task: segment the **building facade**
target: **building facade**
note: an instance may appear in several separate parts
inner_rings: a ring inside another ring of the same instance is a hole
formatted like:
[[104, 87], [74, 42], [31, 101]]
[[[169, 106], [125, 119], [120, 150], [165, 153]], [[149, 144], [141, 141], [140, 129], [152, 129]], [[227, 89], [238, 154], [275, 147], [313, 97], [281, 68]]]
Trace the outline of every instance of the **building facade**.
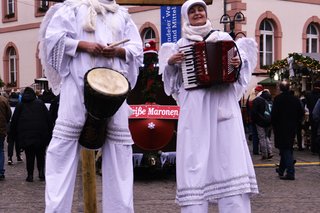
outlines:
[[[224, 31], [231, 32], [235, 39], [245, 36], [254, 38], [257, 41], [259, 49], [258, 65], [255, 70], [251, 85], [253, 86], [259, 81], [267, 77], [265, 67], [278, 60], [288, 57], [288, 53], [296, 52], [301, 53], [320, 53], [320, 0], [212, 0], [212, 4], [208, 6], [208, 16], [216, 29]], [[48, 8], [55, 3], [50, 1], [40, 0], [2, 0], [0, 7], [1, 18], [0, 25], [0, 53], [1, 57], [0, 64], [0, 77], [9, 88], [20, 88], [28, 86], [34, 83], [36, 79], [44, 76], [38, 56], [38, 33], [41, 22]], [[126, 6], [128, 9], [139, 30], [145, 44], [150, 40], [154, 40], [159, 48], [162, 42], [167, 39], [168, 34], [162, 32], [169, 27], [163, 27], [169, 23], [163, 18], [165, 13], [169, 11], [177, 16], [179, 15], [179, 7], [173, 7], [154, 5], [156, 6]], [[177, 22], [173, 23], [180, 33], [180, 29], [181, 23], [179, 17]], [[168, 31], [170, 35], [173, 31]]]

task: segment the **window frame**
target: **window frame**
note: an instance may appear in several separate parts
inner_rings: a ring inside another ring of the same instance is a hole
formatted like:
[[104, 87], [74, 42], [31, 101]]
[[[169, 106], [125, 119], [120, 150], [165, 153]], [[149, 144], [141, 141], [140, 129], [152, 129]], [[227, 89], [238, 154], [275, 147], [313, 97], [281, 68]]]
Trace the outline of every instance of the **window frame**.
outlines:
[[[17, 21], [17, 13], [18, 15], [17, 8], [17, 0], [3, 0], [2, 3], [2, 22], [4, 23], [8, 22]], [[11, 8], [10, 6], [11, 4]]]
[[[16, 87], [17, 85], [17, 53], [14, 47], [10, 47], [8, 50], [8, 70], [7, 70], [9, 78], [8, 79], [8, 84], [12, 86], [10, 87]], [[12, 53], [13, 51], [13, 55]]]
[[[53, 3], [47, 0], [35, 0], [34, 2], [35, 7], [34, 9], [35, 13], [35, 17], [37, 17], [44, 16], [49, 9], [52, 4]], [[47, 6], [43, 7], [44, 3]]]
[[[319, 51], [319, 31], [314, 23], [310, 23], [307, 28], [306, 35], [306, 52], [309, 53], [318, 53]], [[316, 34], [312, 34], [312, 29], [313, 27], [316, 32]], [[315, 45], [314, 43], [313, 45], [313, 41], [316, 41]], [[312, 50], [315, 48], [315, 51]]]
[[[259, 27], [260, 35], [260, 45], [262, 41], [262, 50], [261, 48], [261, 44], [259, 47], [260, 67], [261, 68], [270, 65], [274, 62], [275, 58], [275, 36], [274, 38], [275, 31], [272, 22], [267, 19], [265, 19], [261, 22], [260, 26], [263, 24], [263, 29], [260, 28], [262, 27]], [[269, 42], [267, 38], [269, 36], [271, 36], [271, 46], [272, 50], [271, 51], [267, 50], [268, 43], [266, 42]], [[273, 31], [267, 30], [265, 28], [265, 24], [267, 23], [271, 26], [272, 30]], [[269, 64], [267, 64], [268, 59], [267, 56], [267, 55], [271, 53], [271, 63]]]
[[[152, 27], [148, 27], [144, 29], [144, 32], [142, 38], [144, 46], [150, 41], [152, 40], [155, 41], [156, 39], [156, 33], [153, 29]], [[152, 32], [150, 33], [151, 35], [151, 37], [150, 38], [146, 38], [146, 37], [149, 32]], [[153, 36], [155, 37], [152, 37]]]

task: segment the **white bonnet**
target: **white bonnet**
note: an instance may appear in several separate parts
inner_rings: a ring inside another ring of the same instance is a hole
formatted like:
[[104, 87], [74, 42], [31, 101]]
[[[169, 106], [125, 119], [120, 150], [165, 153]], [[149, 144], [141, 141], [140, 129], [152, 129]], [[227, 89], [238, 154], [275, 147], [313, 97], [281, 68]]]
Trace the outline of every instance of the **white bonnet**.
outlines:
[[183, 18], [185, 22], [189, 22], [188, 17], [188, 12], [191, 7], [196, 4], [198, 4], [202, 5], [205, 9], [207, 13], [207, 7], [206, 3], [202, 0], [188, 0], [182, 5], [181, 12], [182, 18]]

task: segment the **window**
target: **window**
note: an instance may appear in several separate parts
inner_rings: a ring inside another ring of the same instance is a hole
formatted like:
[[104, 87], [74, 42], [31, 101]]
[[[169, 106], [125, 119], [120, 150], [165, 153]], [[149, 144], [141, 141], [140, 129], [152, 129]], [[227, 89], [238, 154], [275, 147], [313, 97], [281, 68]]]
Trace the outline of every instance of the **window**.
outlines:
[[14, 48], [12, 46], [9, 50], [9, 80], [8, 84], [13, 87], [15, 87], [17, 82], [17, 78], [16, 61], [16, 52]]
[[3, 13], [2, 17], [4, 22], [16, 21], [17, 19], [17, 0], [3, 0], [3, 4], [2, 2], [3, 8]]
[[10, 15], [15, 13], [15, 6], [14, 8], [15, 4], [14, 0], [8, 0], [7, 3], [7, 15]]
[[153, 29], [149, 27], [148, 29], [147, 27], [143, 36], [143, 41], [145, 47], [145, 44], [149, 42], [150, 40], [154, 40], [156, 39], [156, 35]]
[[319, 33], [315, 25], [314, 24], [310, 24], [307, 29], [307, 34], [306, 47], [307, 53], [315, 53], [319, 52], [319, 46], [318, 41], [319, 43], [318, 37], [319, 39]]
[[49, 6], [49, 2], [46, 0], [40, 0], [39, 5], [39, 12], [46, 12], [48, 10]]
[[259, 30], [260, 30], [260, 43], [259, 47], [260, 53], [260, 67], [267, 66], [272, 64], [274, 60], [274, 29], [272, 23], [268, 20], [266, 19], [261, 22]]
[[53, 0], [34, 0], [35, 10], [34, 8], [35, 16], [35, 17], [39, 17], [44, 16], [47, 11], [48, 11], [49, 7], [53, 4], [52, 1]]

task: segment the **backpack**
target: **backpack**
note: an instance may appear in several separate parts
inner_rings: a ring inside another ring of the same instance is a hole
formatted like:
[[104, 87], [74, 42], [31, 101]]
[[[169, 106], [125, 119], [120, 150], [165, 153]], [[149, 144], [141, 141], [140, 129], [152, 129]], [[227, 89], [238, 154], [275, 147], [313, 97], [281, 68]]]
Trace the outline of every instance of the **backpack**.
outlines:
[[271, 117], [272, 103], [271, 101], [267, 101], [267, 100], [260, 96], [259, 95], [258, 99], [263, 100], [265, 104], [264, 111], [263, 113], [257, 113], [257, 117], [258, 115], [256, 122], [259, 126], [263, 127], [267, 127], [271, 126]]
[[273, 106], [272, 102], [267, 102], [269, 101], [265, 100], [265, 110], [264, 114], [266, 117], [270, 117], [270, 121], [271, 120], [271, 116], [272, 106]]
[[271, 125], [271, 115], [272, 107], [273, 105], [271, 101], [268, 101], [264, 99], [265, 103], [265, 105], [264, 118], [266, 122], [266, 126], [267, 126]]

